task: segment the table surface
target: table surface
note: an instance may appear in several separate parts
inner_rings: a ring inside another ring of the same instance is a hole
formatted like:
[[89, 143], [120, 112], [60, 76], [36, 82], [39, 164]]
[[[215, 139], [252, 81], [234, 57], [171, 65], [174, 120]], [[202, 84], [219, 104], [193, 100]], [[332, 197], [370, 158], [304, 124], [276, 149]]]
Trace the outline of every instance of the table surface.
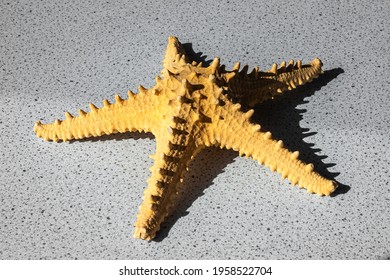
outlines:
[[[144, 4], [139, 1], [56, 1], [0, 1], [0, 155], [0, 259], [390, 259], [389, 125], [390, 121], [389, 21], [390, 5], [388, 1], [228, 1], [154, 1]], [[236, 61], [268, 70], [273, 63], [293, 59], [301, 59], [306, 62], [318, 56], [323, 60], [325, 74], [311, 83], [271, 102], [257, 106], [254, 120], [273, 133], [275, 138], [282, 139], [290, 150], [299, 150], [304, 161], [314, 163], [317, 172], [340, 183], [340, 187], [333, 197], [323, 197], [308, 194], [256, 162], [239, 156], [236, 152], [211, 148], [201, 152], [192, 163], [180, 190], [181, 198], [154, 241], [148, 242], [132, 238], [133, 227], [152, 163], [148, 155], [154, 153], [155, 140], [151, 134], [126, 133], [70, 143], [46, 142], [36, 137], [33, 131], [35, 121], [50, 122], [63, 117], [66, 110], [75, 115], [79, 108], [87, 110], [89, 101], [99, 105], [106, 98], [112, 101], [115, 93], [125, 97], [128, 89], [136, 91], [139, 84], [150, 88], [160, 71], [167, 40], [170, 35], [177, 36], [195, 58], [206, 62], [218, 55], [229, 70]]]

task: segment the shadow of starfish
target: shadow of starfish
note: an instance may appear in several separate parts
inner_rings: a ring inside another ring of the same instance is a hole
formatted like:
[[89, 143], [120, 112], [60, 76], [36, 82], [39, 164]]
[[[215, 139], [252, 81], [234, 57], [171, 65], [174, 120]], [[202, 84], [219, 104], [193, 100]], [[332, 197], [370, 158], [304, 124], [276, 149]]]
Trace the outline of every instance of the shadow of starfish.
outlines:
[[207, 56], [205, 54], [204, 56], [202, 52], [196, 52], [193, 50], [192, 43], [186, 43], [182, 44], [182, 46], [184, 49], [187, 55], [187, 57], [193, 61], [196, 61], [197, 63], [202, 62], [204, 66], [209, 66], [212, 61], [213, 60], [206, 60]]
[[[161, 226], [159, 234], [151, 241], [160, 242], [168, 236], [170, 230], [177, 221], [179, 219], [189, 214], [188, 210], [191, 206], [199, 197], [203, 196], [205, 190], [213, 184], [213, 180], [220, 174], [224, 172], [224, 168], [229, 164], [234, 162], [234, 159], [239, 155], [235, 151], [211, 147], [201, 151], [191, 163], [189, 172], [186, 173], [184, 177], [184, 182], [179, 186], [177, 198], [175, 196], [174, 206], [169, 214], [167, 218]], [[189, 182], [191, 177], [196, 179], [196, 183], [191, 185]]]
[[143, 133], [137, 132], [127, 132], [123, 133], [118, 133], [107, 135], [92, 137], [81, 139], [73, 139], [69, 141], [69, 143], [80, 142], [89, 142], [106, 141], [113, 140], [120, 141], [130, 139], [138, 140], [139, 139], [153, 139], [155, 138], [153, 134], [152, 133], [148, 133], [142, 132]]

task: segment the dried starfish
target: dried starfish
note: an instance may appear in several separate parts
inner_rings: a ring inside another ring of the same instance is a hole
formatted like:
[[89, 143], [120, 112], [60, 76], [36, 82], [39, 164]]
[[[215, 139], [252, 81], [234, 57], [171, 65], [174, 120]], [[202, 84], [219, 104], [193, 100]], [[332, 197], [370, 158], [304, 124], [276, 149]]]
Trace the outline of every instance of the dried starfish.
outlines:
[[298, 159], [299, 151], [291, 152], [283, 147], [283, 142], [274, 140], [270, 132], [261, 131], [260, 125], [249, 121], [255, 111], [242, 109], [240, 104], [250, 107], [310, 81], [322, 72], [320, 59], [316, 58], [310, 64], [302, 65], [302, 61], [282, 62], [279, 69], [275, 63], [269, 71], [261, 72], [255, 67], [251, 73], [247, 74], [248, 65], [239, 72], [240, 64], [236, 63], [231, 71], [226, 71], [217, 56], [209, 67], [203, 67], [201, 62], [190, 61], [177, 37], [169, 37], [161, 77], [156, 76], [156, 85], [150, 90], [140, 86], [138, 95], [129, 90], [127, 101], [116, 95], [114, 105], [104, 99], [103, 107], [99, 109], [91, 103], [89, 114], [79, 109], [79, 116], [74, 117], [67, 112], [65, 121], [57, 120], [51, 124], [36, 123], [34, 127], [37, 136], [46, 140], [65, 141], [128, 131], [151, 132], [156, 136], [156, 154], [152, 157], [155, 161], [143, 199], [135, 226], [134, 237], [149, 240], [154, 238], [170, 208], [179, 183], [183, 181], [183, 175], [189, 163], [200, 150], [210, 146], [231, 149], [254, 159], [290, 180], [292, 184], [306, 189], [310, 193], [329, 195], [337, 188], [337, 183], [321, 176], [313, 170], [313, 164], [306, 164]]

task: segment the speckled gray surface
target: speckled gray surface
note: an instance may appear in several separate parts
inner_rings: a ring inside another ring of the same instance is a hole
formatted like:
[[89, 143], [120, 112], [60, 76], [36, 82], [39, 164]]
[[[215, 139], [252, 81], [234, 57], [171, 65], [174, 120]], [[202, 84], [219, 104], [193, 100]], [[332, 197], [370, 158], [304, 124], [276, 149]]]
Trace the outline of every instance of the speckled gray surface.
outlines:
[[[0, 259], [236, 259], [386, 259], [390, 257], [389, 125], [390, 121], [389, 20], [390, 6], [388, 1], [257, 1], [154, 1], [145, 5], [135, 1], [83, 1], [5, 1], [0, 2], [0, 155]], [[206, 150], [195, 159], [185, 179], [185, 193], [155, 241], [147, 242], [132, 238], [133, 226], [152, 162], [148, 157], [154, 150], [155, 140], [147, 134], [128, 134], [72, 143], [49, 143], [37, 138], [31, 130], [35, 121], [49, 122], [62, 117], [65, 111], [76, 113], [78, 108], [86, 109], [89, 101], [99, 105], [104, 98], [112, 100], [115, 93], [125, 96], [128, 89], [136, 90], [138, 85], [151, 86], [160, 70], [168, 35], [175, 35], [195, 51], [207, 56], [206, 61], [218, 55], [229, 68], [237, 61], [268, 69], [272, 63], [293, 58], [308, 61], [318, 55], [323, 60], [326, 73], [312, 84], [274, 102], [256, 108], [256, 119], [292, 150], [300, 150], [303, 159], [314, 164], [321, 173], [338, 181], [342, 186], [334, 197], [321, 197], [307, 194], [255, 162], [238, 156], [235, 152], [213, 149]]]

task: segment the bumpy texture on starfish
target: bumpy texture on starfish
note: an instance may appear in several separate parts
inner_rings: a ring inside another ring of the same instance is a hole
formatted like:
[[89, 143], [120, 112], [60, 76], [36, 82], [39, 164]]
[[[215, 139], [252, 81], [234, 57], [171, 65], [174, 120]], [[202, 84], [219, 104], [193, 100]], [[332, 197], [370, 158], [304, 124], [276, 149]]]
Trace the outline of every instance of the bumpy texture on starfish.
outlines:
[[292, 184], [306, 189], [310, 193], [316, 193], [320, 195], [329, 195], [337, 188], [336, 183], [321, 176], [313, 170], [313, 165], [304, 163], [298, 159], [299, 151], [291, 152], [283, 147], [283, 142], [274, 140], [270, 132], [261, 131], [261, 126], [250, 121], [254, 109], [244, 109], [311, 81], [322, 72], [322, 62], [317, 58], [307, 65], [302, 65], [301, 61], [287, 63], [282, 62], [279, 69], [275, 63], [269, 71], [261, 72], [256, 68], [248, 75], [246, 66], [239, 72], [239, 62], [229, 71], [225, 70], [216, 57], [209, 67], [203, 67], [201, 63], [191, 62], [177, 38], [170, 36], [163, 64], [164, 68], [160, 77], [156, 77], [156, 85], [150, 90], [140, 86], [138, 95], [129, 91], [127, 101], [116, 95], [114, 105], [104, 99], [103, 107], [99, 109], [90, 103], [90, 113], [79, 110], [79, 116], [74, 117], [67, 113], [64, 121], [57, 120], [51, 124], [35, 123], [34, 130], [37, 135], [45, 140], [64, 141], [127, 131], [152, 132], [156, 138], [156, 154], [152, 157], [155, 161], [148, 183], [135, 227], [134, 237], [149, 240], [154, 238], [161, 224], [168, 214], [178, 185], [183, 179], [183, 175], [189, 163], [202, 148], [213, 146], [234, 150], [254, 159], [290, 180]]

